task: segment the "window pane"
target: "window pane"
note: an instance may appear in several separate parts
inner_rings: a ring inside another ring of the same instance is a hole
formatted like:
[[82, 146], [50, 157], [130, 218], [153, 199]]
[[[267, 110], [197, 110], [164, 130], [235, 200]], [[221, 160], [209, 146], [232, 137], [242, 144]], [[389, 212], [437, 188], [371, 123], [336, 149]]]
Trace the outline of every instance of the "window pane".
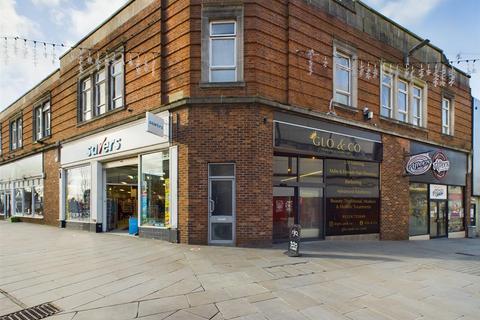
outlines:
[[407, 84], [405, 82], [399, 81], [398, 84], [398, 89], [404, 91], [406, 91], [407, 87]]
[[415, 87], [414, 86], [413, 91], [414, 96], [419, 97], [421, 96], [421, 90], [419, 88]]
[[410, 206], [409, 229], [409, 235], [411, 236], [428, 234], [428, 199], [427, 184], [412, 183], [410, 186]]
[[23, 131], [22, 120], [21, 118], [17, 120], [17, 145], [18, 147], [22, 147], [23, 141], [22, 142]]
[[338, 91], [335, 95], [335, 101], [342, 104], [346, 105], [350, 105], [349, 100], [349, 96], [344, 94], [338, 93]]
[[33, 189], [34, 212], [35, 215], [43, 215], [43, 197], [44, 199], [43, 190], [43, 186], [35, 186]]
[[225, 23], [212, 23], [211, 26], [211, 34], [214, 35], [230, 35], [235, 34], [235, 23], [231, 22], [227, 22]]
[[390, 112], [391, 106], [391, 90], [390, 88], [383, 85], [382, 86], [382, 107], [381, 114], [382, 116], [391, 117], [391, 110]]
[[235, 69], [231, 69], [227, 70], [211, 70], [211, 81], [214, 82], [232, 82], [236, 81], [235, 74]]
[[449, 122], [449, 117], [448, 117], [449, 115], [448, 110], [442, 109], [442, 123], [444, 126], [448, 126]]
[[449, 186], [448, 187], [448, 231], [451, 232], [465, 231], [464, 224], [464, 218], [463, 195], [463, 187]]
[[233, 213], [233, 182], [230, 180], [212, 180], [211, 183], [211, 201], [213, 202], [213, 206], [211, 214], [213, 216], [219, 215], [220, 216], [231, 216]]
[[23, 213], [23, 189], [21, 189], [17, 188], [16, 190], [15, 188], [15, 214], [18, 215], [22, 215]]
[[39, 107], [35, 109], [35, 123], [36, 139], [41, 139], [42, 137], [43, 130], [42, 125], [42, 109]]
[[235, 174], [234, 164], [210, 164], [209, 167], [209, 176], [234, 176]]
[[165, 151], [141, 156], [141, 197], [140, 201], [141, 211], [141, 226], [147, 226], [165, 227], [169, 225], [170, 221], [169, 210], [169, 155], [168, 151]]
[[[338, 56], [336, 58], [337, 65], [338, 64], [345, 67], [349, 68], [350, 66], [350, 59], [342, 56]], [[338, 55], [338, 53], [336, 54]]]
[[4, 192], [0, 192], [0, 215], [4, 215], [5, 213], [5, 194]]
[[383, 83], [387, 85], [391, 85], [391, 81], [392, 79], [390, 75], [388, 75], [384, 74], [382, 79], [382, 83]]
[[323, 183], [323, 162], [321, 159], [305, 158], [299, 158], [299, 176], [300, 182], [317, 183]]
[[336, 76], [335, 80], [336, 84], [336, 89], [339, 89], [343, 91], [351, 93], [350, 92], [350, 72], [347, 71], [339, 68], [337, 68], [336, 71]]
[[232, 240], [233, 233], [232, 230], [232, 223], [213, 223], [211, 224], [212, 230], [212, 240]]
[[31, 187], [25, 187], [24, 190], [24, 214], [27, 215], [32, 215], [32, 191]]
[[211, 49], [212, 57], [212, 67], [219, 66], [235, 66], [235, 39], [211, 39], [212, 51]]
[[80, 167], [66, 170], [66, 220], [83, 221], [90, 221], [90, 206], [91, 184], [91, 175], [90, 166]]

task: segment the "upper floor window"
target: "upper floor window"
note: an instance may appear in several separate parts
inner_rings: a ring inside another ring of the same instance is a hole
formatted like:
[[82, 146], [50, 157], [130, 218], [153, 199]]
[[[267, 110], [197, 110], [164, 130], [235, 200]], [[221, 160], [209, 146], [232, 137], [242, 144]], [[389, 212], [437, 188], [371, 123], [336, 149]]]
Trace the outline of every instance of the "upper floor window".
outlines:
[[34, 141], [40, 140], [51, 135], [51, 120], [50, 101], [46, 101], [34, 108]]
[[357, 79], [354, 70], [356, 70], [357, 60], [356, 50], [352, 47], [346, 44], [336, 40], [333, 41], [334, 53], [333, 76], [333, 97], [335, 102], [345, 106], [356, 107]]
[[445, 134], [450, 135], [452, 134], [451, 115], [451, 100], [447, 98], [442, 98], [442, 133]]
[[23, 135], [23, 124], [22, 117], [20, 117], [13, 120], [10, 123], [10, 150], [14, 150], [22, 147], [23, 143], [22, 139]]
[[79, 83], [79, 117], [80, 121], [88, 121], [107, 112], [124, 106], [124, 63], [122, 59], [117, 59], [102, 67], [93, 71], [89, 74], [81, 79]]
[[243, 58], [243, 46], [244, 33], [243, 29], [244, 21], [244, 10], [242, 4], [224, 5], [207, 4], [202, 6], [201, 21], [201, 84], [207, 87], [214, 86], [243, 86], [244, 75], [243, 68], [244, 59]]
[[382, 70], [380, 88], [380, 101], [381, 105], [380, 110], [381, 117], [391, 118], [402, 122], [411, 124], [415, 126], [426, 127], [426, 99], [427, 87], [425, 82], [415, 78], [404, 78], [399, 76], [399, 72], [383, 66]]
[[219, 21], [210, 23], [210, 82], [235, 82], [237, 77], [236, 76], [237, 65], [236, 60], [236, 21]]

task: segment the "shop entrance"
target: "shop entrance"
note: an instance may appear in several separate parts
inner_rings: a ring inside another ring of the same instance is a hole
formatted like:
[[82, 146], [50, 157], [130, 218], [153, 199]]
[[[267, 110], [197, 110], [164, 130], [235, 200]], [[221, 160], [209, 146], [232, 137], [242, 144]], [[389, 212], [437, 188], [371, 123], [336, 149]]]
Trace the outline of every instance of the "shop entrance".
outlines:
[[430, 238], [445, 237], [447, 234], [447, 201], [441, 200], [434, 200], [436, 201], [430, 200]]
[[289, 235], [289, 230], [291, 226], [295, 223], [296, 211], [296, 203], [295, 188], [291, 187], [273, 187], [273, 239], [278, 240], [284, 240], [288, 239]]
[[138, 167], [136, 164], [105, 169], [106, 193], [106, 231], [119, 231], [128, 230], [129, 218], [138, 216], [137, 212], [138, 186]]

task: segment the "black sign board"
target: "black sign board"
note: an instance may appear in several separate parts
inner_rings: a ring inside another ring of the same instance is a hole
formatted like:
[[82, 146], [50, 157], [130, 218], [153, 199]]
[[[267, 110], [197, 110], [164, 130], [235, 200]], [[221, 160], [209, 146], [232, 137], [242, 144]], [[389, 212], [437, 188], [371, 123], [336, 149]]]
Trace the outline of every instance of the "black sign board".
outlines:
[[383, 152], [381, 140], [377, 135], [355, 129], [340, 126], [317, 121], [310, 123], [306, 123], [315, 126], [313, 127], [295, 123], [291, 123], [275, 120], [275, 144], [274, 146], [277, 151], [301, 154], [316, 155], [322, 157], [338, 158], [381, 162]]
[[379, 233], [379, 164], [371, 162], [326, 159], [325, 164], [326, 190], [325, 189], [326, 205], [326, 236], [375, 233]]
[[290, 229], [289, 239], [288, 250], [288, 256], [292, 257], [296, 257], [300, 256], [300, 251], [299, 253], [300, 245], [300, 238], [301, 226], [297, 224], [294, 224]]
[[[410, 145], [410, 155], [417, 155], [421, 154], [428, 155], [432, 162], [431, 168], [420, 175], [414, 175], [410, 176], [410, 181], [415, 182], [452, 185], [464, 186], [466, 185], [467, 163], [467, 156], [465, 153], [430, 145], [413, 142]], [[448, 169], [445, 167], [448, 162]]]

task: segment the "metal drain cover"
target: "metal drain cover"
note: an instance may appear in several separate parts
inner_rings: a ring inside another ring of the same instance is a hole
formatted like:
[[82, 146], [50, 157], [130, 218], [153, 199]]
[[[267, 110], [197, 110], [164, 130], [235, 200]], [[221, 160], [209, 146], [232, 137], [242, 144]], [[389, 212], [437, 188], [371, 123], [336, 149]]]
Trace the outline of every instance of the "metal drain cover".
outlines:
[[61, 311], [59, 308], [50, 303], [47, 303], [25, 309], [12, 313], [6, 315], [0, 316], [0, 320], [37, 320], [45, 318], [53, 315]]

